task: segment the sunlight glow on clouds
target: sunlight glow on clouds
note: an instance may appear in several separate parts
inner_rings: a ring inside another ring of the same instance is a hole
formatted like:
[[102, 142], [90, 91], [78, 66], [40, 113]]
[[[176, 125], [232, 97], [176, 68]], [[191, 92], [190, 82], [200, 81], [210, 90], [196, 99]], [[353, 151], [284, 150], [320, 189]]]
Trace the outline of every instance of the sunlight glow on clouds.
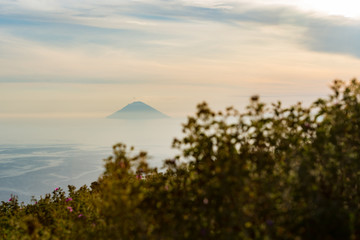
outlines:
[[330, 15], [338, 15], [347, 17], [352, 18], [360, 18], [360, 2], [357, 0], [343, 0], [339, 1], [323, 0], [254, 0], [257, 2], [264, 4], [282, 4], [286, 5], [295, 6], [303, 10], [317, 12]]
[[306, 9], [312, 9], [327, 13], [333, 15], [342, 15], [346, 17], [360, 17], [360, 2], [356, 0], [343, 0], [339, 1], [319, 0], [305, 0], [301, 1], [301, 3], [304, 7]]
[[360, 2], [356, 0], [343, 0], [339, 1], [319, 0], [304, 0], [300, 2], [301, 6], [305, 9], [315, 10], [318, 11], [333, 15], [341, 15], [347, 17], [351, 17], [360, 18]]

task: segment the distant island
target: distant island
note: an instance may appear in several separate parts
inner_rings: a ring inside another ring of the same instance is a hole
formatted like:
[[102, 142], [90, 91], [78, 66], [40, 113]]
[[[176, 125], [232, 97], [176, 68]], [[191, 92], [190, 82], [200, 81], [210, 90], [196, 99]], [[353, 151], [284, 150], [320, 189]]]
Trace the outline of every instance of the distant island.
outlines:
[[159, 119], [168, 118], [170, 117], [164, 114], [152, 107], [140, 101], [137, 101], [130, 104], [129, 104], [118, 111], [114, 113], [107, 117], [107, 118], [114, 119]]

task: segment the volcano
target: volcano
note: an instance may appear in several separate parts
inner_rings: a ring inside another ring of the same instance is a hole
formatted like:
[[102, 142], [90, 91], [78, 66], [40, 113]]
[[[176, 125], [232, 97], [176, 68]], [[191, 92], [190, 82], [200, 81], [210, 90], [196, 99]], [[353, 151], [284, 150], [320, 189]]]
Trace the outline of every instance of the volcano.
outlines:
[[107, 117], [107, 118], [114, 119], [157, 119], [169, 118], [170, 117], [164, 114], [152, 107], [140, 101], [136, 101], [128, 105], [116, 112]]

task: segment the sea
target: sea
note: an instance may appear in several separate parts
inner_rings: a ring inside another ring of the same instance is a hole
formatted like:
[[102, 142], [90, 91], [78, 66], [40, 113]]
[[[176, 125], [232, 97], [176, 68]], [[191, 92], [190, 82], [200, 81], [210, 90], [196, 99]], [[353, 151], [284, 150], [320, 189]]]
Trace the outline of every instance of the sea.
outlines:
[[97, 180], [104, 170], [104, 160], [112, 155], [112, 146], [117, 143], [122, 143], [135, 148], [134, 152], [145, 151], [149, 154], [149, 165], [163, 171], [163, 161], [173, 157], [181, 152], [171, 147], [173, 139], [182, 136], [182, 124], [187, 120], [184, 118], [169, 119], [135, 120], [107, 119], [0, 119], [0, 201], [7, 202], [12, 195], [17, 195], [20, 202], [29, 203], [33, 197], [38, 199], [58, 187], [67, 190], [67, 185], [73, 185], [78, 188], [84, 185], [90, 186], [92, 182]]

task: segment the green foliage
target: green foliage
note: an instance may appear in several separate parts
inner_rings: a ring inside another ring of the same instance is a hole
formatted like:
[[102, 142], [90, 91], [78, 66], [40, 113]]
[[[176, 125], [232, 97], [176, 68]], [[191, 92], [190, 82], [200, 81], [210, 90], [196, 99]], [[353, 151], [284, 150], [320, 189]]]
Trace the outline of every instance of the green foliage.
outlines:
[[252, 97], [246, 112], [241, 114], [233, 108], [228, 108], [223, 112], [214, 113], [206, 103], [199, 104], [196, 116], [190, 117], [183, 126], [184, 138], [174, 140], [173, 146], [181, 151], [180, 155], [165, 161], [165, 171], [161, 172], [148, 166], [146, 152], [135, 153], [122, 144], [113, 146], [113, 155], [105, 160], [105, 173], [89, 187], [84, 186], [77, 190], [69, 185], [69, 196], [61, 189], [56, 189], [50, 194], [27, 205], [19, 204], [16, 195], [0, 205], [0, 239], [7, 239], [295, 239], [360, 239], [360, 84], [356, 79], [348, 83], [335, 80], [332, 86], [333, 94], [327, 99], [320, 99], [307, 108], [299, 104], [287, 108], [278, 103], [267, 106], [259, 101], [257, 96]]

